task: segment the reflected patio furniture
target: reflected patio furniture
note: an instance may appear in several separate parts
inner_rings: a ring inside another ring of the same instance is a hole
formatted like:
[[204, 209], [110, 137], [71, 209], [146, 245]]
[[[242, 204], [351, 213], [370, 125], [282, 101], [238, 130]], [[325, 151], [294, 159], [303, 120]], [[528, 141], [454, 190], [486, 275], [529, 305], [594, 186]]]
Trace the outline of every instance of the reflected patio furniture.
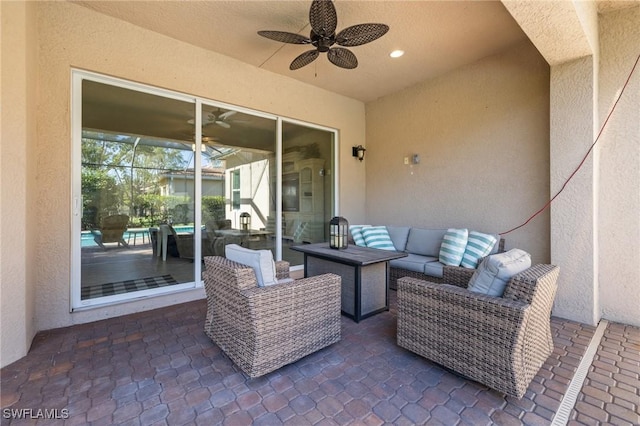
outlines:
[[[340, 340], [341, 336], [340, 306], [341, 302], [341, 278], [334, 274], [327, 274], [260, 287], [253, 268], [218, 256], [205, 258], [204, 282], [207, 299], [207, 312], [205, 320], [205, 332], [243, 372], [252, 378], [264, 375], [300, 359]], [[276, 275], [278, 279], [288, 278], [289, 262], [279, 261], [276, 265]]]
[[127, 236], [127, 242], [129, 245], [133, 237], [133, 246], [137, 245], [137, 239], [139, 235], [142, 240], [142, 244], [145, 244], [145, 238], [149, 236], [149, 243], [150, 241], [150, 236], [148, 228], [129, 228], [126, 230]]
[[[205, 227], [206, 231], [210, 238], [215, 237], [225, 237], [225, 244], [235, 244], [242, 245], [241, 237], [230, 233], [225, 233], [223, 232], [232, 229], [231, 220], [227, 219], [221, 220], [211, 220], [206, 222]], [[220, 256], [224, 256], [224, 251], [220, 255]]]
[[94, 236], [94, 240], [101, 248], [106, 249], [104, 245], [106, 243], [118, 243], [118, 247], [121, 245], [129, 249], [128, 243], [124, 241], [124, 232], [126, 231], [129, 220], [129, 215], [119, 214], [121, 215], [110, 215], [102, 218], [98, 229], [91, 230], [91, 232]]
[[[225, 244], [237, 244], [244, 247], [256, 249], [259, 248], [265, 248], [269, 245], [265, 241], [269, 235], [273, 235], [271, 232], [264, 230], [255, 230], [225, 229], [215, 231], [215, 235], [222, 236], [225, 238]], [[262, 245], [263, 247], [258, 247]]]
[[[194, 232], [178, 232], [170, 225], [162, 224], [158, 230], [157, 239], [156, 256], [162, 256], [162, 262], [167, 261], [167, 253], [169, 241], [169, 235], [173, 235], [180, 257], [184, 259], [195, 259]], [[214, 237], [212, 239], [204, 229], [202, 232], [202, 239], [201, 256], [219, 256], [224, 254], [225, 239], [221, 237]]]
[[445, 268], [444, 284], [438, 284], [411, 277], [398, 278], [397, 300], [397, 344], [402, 347], [498, 391], [517, 398], [522, 398], [532, 380], [554, 349], [550, 325], [550, 315], [556, 291], [559, 268], [553, 265], [538, 264], [512, 277], [508, 283], [502, 298], [469, 291], [466, 286], [475, 270], [460, 268]]

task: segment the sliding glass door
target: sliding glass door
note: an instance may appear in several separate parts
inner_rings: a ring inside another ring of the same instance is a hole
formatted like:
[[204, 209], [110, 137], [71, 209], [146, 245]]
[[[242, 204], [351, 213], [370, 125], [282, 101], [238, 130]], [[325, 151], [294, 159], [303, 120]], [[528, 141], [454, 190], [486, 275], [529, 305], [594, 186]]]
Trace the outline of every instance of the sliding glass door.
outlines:
[[304, 263], [302, 253], [290, 250], [290, 246], [328, 241], [328, 223], [334, 214], [332, 177], [335, 133], [333, 132], [297, 123], [285, 122], [283, 126], [282, 149], [282, 177], [283, 259], [295, 265]]
[[201, 178], [202, 194], [201, 202], [202, 210], [202, 222], [204, 226], [203, 254], [224, 256], [224, 247], [228, 244], [235, 244], [254, 249], [270, 249], [276, 254], [275, 236], [276, 196], [276, 119], [213, 105], [203, 104], [202, 109], [202, 141], [200, 149], [202, 156]]
[[327, 240], [327, 224], [335, 210], [335, 159], [336, 131], [242, 108], [84, 72], [74, 71], [73, 88], [74, 183], [73, 188], [72, 309], [154, 295], [201, 286], [204, 256], [224, 256], [226, 244], [237, 244], [248, 248], [272, 250], [275, 259], [286, 259], [294, 266], [303, 263], [297, 252], [289, 250], [292, 245], [318, 242]]

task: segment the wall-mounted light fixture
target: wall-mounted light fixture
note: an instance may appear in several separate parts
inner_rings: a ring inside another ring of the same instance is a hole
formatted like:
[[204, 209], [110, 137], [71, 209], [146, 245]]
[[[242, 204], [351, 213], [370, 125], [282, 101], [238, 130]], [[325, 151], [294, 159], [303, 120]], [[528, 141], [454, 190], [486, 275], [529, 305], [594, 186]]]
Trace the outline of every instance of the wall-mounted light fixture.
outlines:
[[404, 157], [403, 161], [405, 165], [416, 165], [420, 163], [420, 158], [419, 154], [414, 154], [410, 156], [412, 157], [406, 156]]
[[352, 147], [352, 153], [353, 157], [357, 157], [360, 161], [363, 161], [365, 154], [366, 149], [361, 145], [359, 145], [355, 147]]

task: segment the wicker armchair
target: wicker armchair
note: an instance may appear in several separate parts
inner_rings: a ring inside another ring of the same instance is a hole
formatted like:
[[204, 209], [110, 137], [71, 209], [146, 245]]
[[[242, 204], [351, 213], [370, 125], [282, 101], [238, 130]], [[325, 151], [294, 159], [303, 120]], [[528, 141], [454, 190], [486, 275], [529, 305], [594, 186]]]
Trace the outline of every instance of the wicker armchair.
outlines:
[[[266, 374], [336, 342], [341, 339], [341, 278], [334, 274], [326, 274], [264, 287], [258, 287], [255, 274], [252, 268], [218, 256], [205, 257], [204, 281], [207, 298], [207, 313], [205, 321], [205, 332], [229, 357], [242, 370], [252, 378]], [[277, 279], [288, 278], [289, 262], [276, 262]]]
[[461, 268], [445, 269], [444, 281], [449, 284], [437, 284], [409, 277], [398, 279], [398, 324], [397, 341], [398, 345], [505, 394], [519, 398], [523, 396], [533, 378], [554, 349], [550, 326], [550, 314], [557, 287], [558, 266], [538, 264], [515, 276], [508, 282], [503, 297], [493, 297], [468, 291], [466, 287], [474, 271]]

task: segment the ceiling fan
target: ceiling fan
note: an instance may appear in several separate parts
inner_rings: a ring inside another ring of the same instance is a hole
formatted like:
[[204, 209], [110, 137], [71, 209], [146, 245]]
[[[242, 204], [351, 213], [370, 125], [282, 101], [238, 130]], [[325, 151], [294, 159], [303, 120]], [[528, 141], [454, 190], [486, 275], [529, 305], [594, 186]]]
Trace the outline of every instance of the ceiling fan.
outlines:
[[[237, 113], [237, 111], [230, 111], [224, 112], [217, 115], [213, 113], [208, 113], [205, 120], [204, 118], [202, 123], [203, 127], [208, 125], [215, 124], [219, 126], [227, 129], [231, 127], [230, 123], [226, 120]], [[195, 119], [189, 119], [188, 122], [190, 124], [195, 124]]]
[[294, 44], [311, 44], [316, 48], [303, 53], [294, 59], [290, 66], [290, 70], [296, 70], [315, 61], [321, 52], [326, 52], [330, 62], [339, 67], [349, 69], [357, 68], [358, 62], [356, 56], [349, 50], [342, 47], [331, 47], [335, 44], [348, 47], [363, 45], [373, 41], [384, 35], [389, 29], [388, 25], [376, 23], [368, 23], [351, 26], [344, 29], [336, 34], [337, 20], [336, 10], [331, 0], [313, 0], [310, 8], [309, 17], [311, 32], [308, 38], [299, 34], [280, 31], [258, 31], [258, 35], [280, 42]]

